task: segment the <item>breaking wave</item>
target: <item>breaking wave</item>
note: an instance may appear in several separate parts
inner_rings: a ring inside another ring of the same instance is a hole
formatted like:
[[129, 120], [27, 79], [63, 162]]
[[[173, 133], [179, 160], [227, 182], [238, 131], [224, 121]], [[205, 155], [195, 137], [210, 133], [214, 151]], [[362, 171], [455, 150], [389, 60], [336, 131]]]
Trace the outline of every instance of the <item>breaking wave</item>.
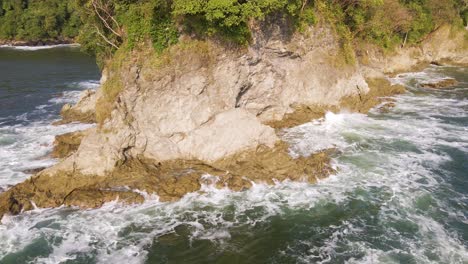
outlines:
[[49, 100], [47, 104], [37, 106], [34, 111], [16, 116], [0, 119], [0, 190], [4, 190], [10, 186], [23, 181], [32, 174], [27, 171], [48, 167], [56, 163], [58, 161], [49, 157], [55, 136], [61, 134], [85, 129], [93, 126], [88, 124], [78, 124], [78, 123], [56, 126], [52, 125], [53, 122], [58, 120], [57, 108], [66, 103], [75, 103], [79, 98], [81, 92], [85, 89], [96, 89], [100, 84], [96, 81], [85, 81], [67, 84], [70, 89], [75, 89], [77, 90], [66, 91]]

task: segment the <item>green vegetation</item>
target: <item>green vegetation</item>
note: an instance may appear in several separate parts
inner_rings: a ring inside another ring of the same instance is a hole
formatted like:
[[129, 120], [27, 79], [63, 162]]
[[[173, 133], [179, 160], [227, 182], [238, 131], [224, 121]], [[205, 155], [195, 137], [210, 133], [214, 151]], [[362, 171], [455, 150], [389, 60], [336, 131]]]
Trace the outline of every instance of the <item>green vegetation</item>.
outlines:
[[296, 30], [302, 31], [309, 25], [322, 21], [331, 24], [341, 39], [343, 49], [351, 49], [352, 42], [361, 41], [370, 42], [385, 49], [391, 49], [398, 45], [409, 45], [417, 43], [442, 24], [461, 25], [468, 23], [468, 0], [286, 0], [73, 0], [69, 1], [55, 0], [0, 0], [0, 39], [14, 39], [29, 40], [73, 38], [79, 34], [78, 40], [85, 50], [92, 52], [103, 58], [110, 57], [118, 48], [133, 49], [140, 43], [151, 41], [156, 51], [161, 52], [178, 41], [181, 32], [200, 38], [213, 38], [242, 45], [247, 44], [251, 39], [250, 25], [252, 21], [265, 19], [269, 14], [280, 13], [289, 17]]
[[276, 12], [284, 12], [298, 22], [305, 22], [314, 23], [315, 21], [313, 10], [311, 8], [312, 2], [304, 0], [279, 0], [247, 1], [225, 0], [212, 0], [208, 1], [192, 0], [174, 0], [173, 9], [173, 14], [182, 20], [185, 30], [200, 35], [204, 35], [211, 36], [218, 35], [228, 40], [242, 44], [246, 44], [250, 38], [250, 31], [247, 23], [253, 19], [263, 19], [269, 14]]
[[76, 7], [70, 1], [56, 0], [0, 0], [0, 40], [16, 40], [31, 41], [61, 39], [68, 39], [73, 38], [78, 35], [81, 21], [74, 11]]
[[253, 19], [263, 19], [269, 14], [276, 12], [283, 12], [290, 16], [299, 28], [307, 24], [312, 24], [316, 21], [313, 6], [313, 1], [305, 0], [253, 0], [249, 1], [241, 0], [150, 0], [134, 1], [130, 0], [75, 0], [79, 6], [85, 7], [79, 12], [84, 24], [78, 39], [85, 49], [100, 54], [110, 55], [118, 48], [133, 49], [137, 44], [150, 40], [156, 51], [161, 52], [169, 46], [178, 42], [179, 36], [182, 32], [201, 38], [211, 37], [243, 45], [247, 44], [250, 38], [249, 22]]
[[83, 24], [79, 39], [86, 49], [109, 57], [117, 48], [132, 49], [139, 43], [151, 41], [156, 51], [161, 52], [178, 41], [181, 32], [199, 38], [212, 38], [245, 46], [251, 39], [250, 25], [252, 21], [265, 19], [269, 14], [282, 13], [292, 21], [295, 29], [301, 31], [308, 25], [314, 24], [320, 21], [332, 25], [340, 39], [341, 45], [347, 62], [352, 62], [354, 57], [346, 55], [352, 53], [353, 44], [363, 41], [372, 43], [386, 50], [390, 50], [399, 45], [409, 45], [416, 44], [441, 25], [446, 24], [461, 26], [468, 20], [467, 0], [293, 0], [132, 0], [76, 0], [79, 6], [85, 7], [80, 11]]
[[430, 33], [445, 23], [459, 27], [463, 25], [463, 16], [468, 10], [468, 2], [464, 0], [356, 0], [316, 1], [321, 2], [322, 11], [326, 9], [327, 17], [338, 30], [339, 35], [344, 35], [351, 34], [351, 39], [347, 37], [349, 40], [370, 42], [386, 50], [392, 49], [399, 45], [416, 44], [422, 40]]

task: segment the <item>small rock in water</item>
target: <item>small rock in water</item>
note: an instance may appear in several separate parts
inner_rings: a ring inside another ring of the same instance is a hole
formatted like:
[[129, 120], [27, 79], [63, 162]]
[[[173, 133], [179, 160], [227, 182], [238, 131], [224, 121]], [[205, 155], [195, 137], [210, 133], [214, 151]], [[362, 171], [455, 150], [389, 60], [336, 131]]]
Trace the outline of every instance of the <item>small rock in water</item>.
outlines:
[[439, 89], [443, 89], [452, 87], [458, 84], [458, 81], [452, 78], [445, 78], [443, 79], [430, 82], [421, 83], [420, 86], [420, 87], [424, 88]]
[[378, 108], [378, 111], [382, 113], [388, 113], [391, 109], [395, 107], [397, 105], [394, 102], [390, 101], [391, 102], [387, 102], [383, 104], [383, 105]]

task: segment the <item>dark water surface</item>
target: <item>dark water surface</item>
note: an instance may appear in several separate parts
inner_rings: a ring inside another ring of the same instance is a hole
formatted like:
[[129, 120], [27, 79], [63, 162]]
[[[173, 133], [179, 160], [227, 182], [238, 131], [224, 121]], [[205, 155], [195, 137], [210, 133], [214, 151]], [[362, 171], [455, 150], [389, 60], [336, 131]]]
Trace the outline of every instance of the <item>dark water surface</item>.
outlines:
[[21, 49], [5, 48], [0, 48], [0, 190], [6, 186], [20, 182], [29, 176], [22, 171], [49, 166], [56, 162], [44, 157], [49, 151], [55, 135], [87, 127], [83, 125], [52, 126], [51, 123], [59, 118], [59, 112], [63, 104], [75, 102], [79, 97], [80, 91], [86, 89], [95, 89], [98, 85], [100, 74], [93, 58], [80, 52], [78, 48], [64, 46], [59, 48], [47, 49], [25, 48]]
[[76, 48], [66, 47], [59, 48], [38, 50], [17, 50], [9, 48], [0, 48], [0, 118], [15, 117], [21, 114], [33, 112], [37, 106], [47, 104], [50, 99], [61, 96], [64, 91], [74, 90], [75, 86], [84, 81], [92, 80], [94, 81], [99, 79], [99, 72], [93, 58], [85, 55]]
[[[250, 190], [238, 193], [208, 185], [202, 187], [203, 192], [189, 194], [176, 203], [160, 203], [157, 197], [149, 196], [144, 204], [136, 206], [124, 206], [114, 202], [99, 209], [82, 211], [68, 208], [40, 209], [13, 217], [4, 217], [0, 230], [0, 263], [462, 263], [468, 263], [468, 68], [432, 67], [423, 72], [401, 75], [392, 80], [409, 86], [409, 93], [395, 97], [397, 106], [388, 113], [373, 111], [368, 115], [329, 112], [325, 118], [288, 130], [284, 138], [291, 143], [291, 156], [307, 155], [322, 148], [336, 147], [342, 152], [332, 160], [339, 172], [315, 185], [287, 182], [273, 186], [256, 185]], [[74, 99], [61, 100], [63, 91], [81, 90], [79, 83], [96, 80], [98, 76], [92, 60], [73, 50], [52, 50], [36, 52], [4, 51], [0, 50], [0, 68], [7, 64], [2, 59], [13, 61], [17, 70], [9, 69], [8, 79], [0, 78], [2, 107], [0, 117], [8, 117], [8, 124], [0, 124], [0, 143], [0, 156], [0, 187], [26, 175], [6, 175], [6, 171], [15, 171], [14, 165], [29, 160], [22, 157], [12, 161], [1, 156], [24, 156], [33, 161], [37, 151], [34, 144], [17, 144], [15, 140], [22, 137], [35, 141], [51, 142], [51, 131], [73, 129], [77, 127], [49, 128], [47, 121], [56, 117], [57, 110], [41, 113], [40, 109], [58, 108], [61, 102]], [[419, 83], [449, 76], [461, 82], [456, 88], [443, 91], [419, 89]], [[21, 135], [16, 138], [5, 132], [11, 130]], [[31, 74], [17, 73], [28, 68]], [[37, 118], [29, 119], [30, 113], [36, 113]], [[9, 107], [4, 107], [3, 101], [8, 101]], [[41, 116], [51, 116], [38, 122]], [[51, 151], [49, 146], [40, 151]], [[27, 112], [26, 118], [17, 118]]]

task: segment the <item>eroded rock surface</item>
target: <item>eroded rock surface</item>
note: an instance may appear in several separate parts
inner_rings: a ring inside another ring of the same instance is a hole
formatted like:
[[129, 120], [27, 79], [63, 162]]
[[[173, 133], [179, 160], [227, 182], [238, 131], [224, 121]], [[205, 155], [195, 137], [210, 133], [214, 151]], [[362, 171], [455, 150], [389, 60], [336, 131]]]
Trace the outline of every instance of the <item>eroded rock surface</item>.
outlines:
[[[117, 75], [123, 88], [116, 100], [110, 116], [95, 132], [84, 138], [77, 152], [46, 172], [52, 175], [59, 171], [75, 170], [86, 175], [104, 175], [113, 170], [123, 161], [140, 156], [157, 161], [182, 160], [198, 160], [210, 164], [219, 159], [263, 145], [271, 147], [279, 140], [270, 124], [283, 119], [301, 105], [310, 107], [321, 105], [338, 109], [344, 98], [357, 98], [369, 93], [368, 84], [356, 65], [336, 65], [340, 49], [339, 44], [330, 29], [325, 27], [312, 28], [305, 34], [290, 35], [283, 29], [291, 27], [286, 20], [260, 22], [255, 32], [253, 44], [247, 49], [233, 49], [208, 41], [182, 40], [183, 44], [173, 47], [158, 59], [167, 58], [164, 62], [151, 60], [145, 49], [128, 54], [129, 60], [123, 61], [117, 71], [113, 69], [108, 71], [109, 80], [114, 80]], [[307, 122], [312, 119], [313, 115], [308, 115]], [[348, 99], [350, 105], [356, 103]]]
[[59, 125], [75, 122], [88, 123], [96, 123], [95, 113], [96, 97], [96, 92], [93, 90], [86, 90], [81, 93], [79, 101], [75, 105], [65, 104], [62, 108], [61, 113], [62, 119], [54, 124]]

